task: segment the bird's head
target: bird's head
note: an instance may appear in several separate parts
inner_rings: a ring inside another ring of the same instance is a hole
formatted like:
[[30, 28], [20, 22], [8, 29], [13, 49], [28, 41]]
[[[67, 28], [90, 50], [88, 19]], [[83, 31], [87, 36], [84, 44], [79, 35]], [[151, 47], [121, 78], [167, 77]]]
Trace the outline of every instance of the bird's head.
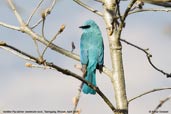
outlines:
[[87, 32], [97, 30], [95, 31], [99, 31], [99, 27], [98, 26], [95, 22], [96, 21], [91, 20], [87, 20], [84, 24], [85, 25], [78, 27], [80, 28]]

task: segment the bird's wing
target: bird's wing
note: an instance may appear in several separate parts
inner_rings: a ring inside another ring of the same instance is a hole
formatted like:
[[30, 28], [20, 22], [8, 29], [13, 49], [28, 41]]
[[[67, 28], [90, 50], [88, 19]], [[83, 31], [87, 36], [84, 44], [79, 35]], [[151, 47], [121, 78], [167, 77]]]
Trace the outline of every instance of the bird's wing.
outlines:
[[104, 48], [103, 39], [101, 33], [99, 33], [99, 35], [98, 33], [96, 37], [98, 44], [98, 65], [103, 65], [104, 61]]
[[81, 49], [81, 55], [80, 59], [82, 64], [87, 65], [88, 63], [88, 50], [84, 49]]
[[103, 65], [104, 61], [104, 47], [103, 44], [101, 48], [99, 48], [98, 59], [98, 63], [99, 65]]
[[80, 46], [80, 53], [81, 53], [80, 57], [81, 63], [87, 65], [88, 63], [88, 48], [89, 46], [88, 45], [89, 41], [88, 43], [88, 38], [86, 33], [83, 33], [81, 37]]

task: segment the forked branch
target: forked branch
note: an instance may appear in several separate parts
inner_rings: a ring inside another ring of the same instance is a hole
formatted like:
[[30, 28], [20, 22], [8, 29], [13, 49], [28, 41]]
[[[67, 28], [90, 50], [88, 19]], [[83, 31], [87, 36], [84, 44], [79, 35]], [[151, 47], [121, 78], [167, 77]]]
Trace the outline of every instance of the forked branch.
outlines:
[[145, 53], [148, 60], [148, 61], [153, 68], [159, 72], [165, 75], [166, 75], [167, 79], [169, 77], [171, 77], [171, 73], [168, 73], [162, 70], [155, 65], [153, 63], [151, 59], [152, 55], [148, 52], [150, 50], [148, 49], [144, 49], [138, 46], [123, 39], [120, 39], [121, 41], [136, 48], [137, 49]]

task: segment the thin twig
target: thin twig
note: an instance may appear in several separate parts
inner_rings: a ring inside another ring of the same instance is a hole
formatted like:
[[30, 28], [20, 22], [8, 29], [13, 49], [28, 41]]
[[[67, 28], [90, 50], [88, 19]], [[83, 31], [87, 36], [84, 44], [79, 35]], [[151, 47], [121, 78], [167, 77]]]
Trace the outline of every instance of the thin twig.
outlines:
[[28, 60], [32, 62], [36, 62], [36, 58], [18, 49], [10, 45], [6, 44], [6, 43], [1, 41], [0, 44], [0, 48], [1, 48], [14, 54], [14, 55], [18, 55], [17, 56], [26, 60]]
[[[46, 11], [48, 11], [47, 15], [45, 15], [47, 18], [48, 14], [50, 14], [54, 7], [57, 1], [58, 0], [53, 0], [53, 1], [50, 7], [46, 9], [49, 9]], [[43, 20], [42, 18], [38, 20], [31, 28], [32, 29], [33, 29], [39, 25]]]
[[[142, 9], [134, 10], [131, 9], [128, 14], [129, 15], [138, 13], [149, 12], [153, 12], [151, 11], [155, 12], [159, 11], [164, 12], [171, 12], [171, 8], [158, 8], [160, 9], [154, 8], [150, 8], [146, 9]], [[118, 14], [115, 18], [116, 19], [120, 18]], [[124, 15], [121, 16], [124, 17]]]
[[123, 17], [122, 15], [122, 19], [124, 22], [129, 13], [132, 7], [137, 0], [132, 0], [129, 4], [126, 10], [125, 11]]
[[154, 8], [156, 9], [152, 8], [148, 8], [150, 9], [141, 9], [129, 12], [129, 16], [131, 14], [133, 14], [141, 12], [147, 12], [154, 11], [154, 12], [158, 11], [171, 12], [171, 8], [162, 8], [158, 9]]
[[42, 34], [43, 38], [45, 38], [44, 31], [45, 21], [46, 19], [44, 17], [42, 24]]
[[16, 26], [10, 25], [3, 22], [0, 22], [0, 26], [1, 26], [11, 29], [15, 30], [20, 31], [20, 28]]
[[117, 11], [120, 21], [123, 22], [121, 15], [120, 8], [120, 2], [121, 1], [117, 0]]
[[171, 90], [171, 88], [157, 88], [159, 89], [154, 89], [143, 93], [137, 96], [132, 98], [129, 100], [128, 101], [129, 103], [134, 100], [148, 94], [159, 91], [164, 90]]
[[151, 114], [153, 114], [159, 112], [157, 111], [161, 106], [162, 108], [162, 105], [171, 99], [171, 94], [169, 97], [165, 98], [165, 99], [160, 101], [160, 102], [157, 106], [152, 112]]
[[144, 49], [138, 46], [123, 39], [120, 39], [121, 41], [136, 48], [139, 50], [144, 52], [145, 53], [148, 60], [148, 61], [153, 68], [163, 74], [167, 76], [167, 78], [171, 77], [171, 73], [168, 73], [155, 66], [151, 60], [152, 55], [147, 51], [150, 49]]
[[33, 29], [39, 25], [43, 20], [42, 18], [38, 20], [31, 28], [32, 29]]
[[22, 25], [24, 24], [24, 22], [22, 18], [16, 9], [15, 5], [13, 4], [13, 0], [8, 0], [8, 3], [12, 10], [17, 19], [21, 26]]
[[72, 0], [81, 6], [96, 14], [100, 16], [103, 16], [103, 14], [97, 10], [96, 10], [89, 6], [85, 4], [79, 0]]
[[103, 1], [101, 0], [93, 0], [97, 2], [103, 3]]
[[125, 27], [125, 20], [128, 15], [128, 14], [136, 1], [137, 0], [132, 0], [129, 4], [125, 11], [123, 16], [120, 18], [121, 22], [118, 29], [117, 36], [120, 40], [121, 34], [123, 27]]
[[56, 39], [58, 35], [62, 33], [65, 28], [65, 25], [62, 25], [58, 31], [54, 36], [49, 42], [49, 43], [45, 48], [41, 56], [43, 57], [47, 49], [54, 40]]
[[[16, 54], [14, 55], [23, 55], [23, 56], [18, 56], [27, 60], [29, 60], [38, 64], [46, 65], [47, 66], [51, 67], [64, 74], [75, 78], [85, 83], [86, 84], [98, 93], [98, 94], [110, 108], [114, 113], [116, 110], [112, 103], [109, 100], [100, 90], [100, 89], [84, 79], [84, 78], [78, 75], [67, 69], [64, 69], [52, 63], [45, 61], [44, 60], [42, 64], [42, 61], [39, 60], [39, 58], [34, 57], [14, 47], [9, 45], [4, 42], [1, 41], [0, 44], [0, 48], [7, 47], [11, 49], [7, 50], [8, 51], [15, 51]], [[22, 57], [24, 56], [25, 56], [28, 58]]]
[[57, 1], [58, 0], [53, 0], [52, 5], [50, 7], [50, 11], [52, 11]]
[[42, 34], [43, 38], [45, 38], [44, 31], [45, 23], [47, 15], [51, 14], [50, 13], [50, 8], [45, 9], [42, 13], [41, 16], [43, 20], [42, 27]]
[[38, 45], [37, 41], [34, 39], [33, 39], [36, 49], [37, 52], [39, 57], [41, 57], [40, 51]]
[[[21, 31], [24, 32], [23, 30], [25, 30], [22, 28], [26, 27], [26, 25], [23, 20], [22, 18], [16, 9], [15, 5], [14, 5], [12, 0], [8, 0], [8, 2], [11, 8], [17, 19], [21, 26]], [[39, 56], [41, 59], [41, 56], [39, 50], [38, 45], [35, 38], [33, 37], [34, 42]]]
[[40, 6], [43, 2], [45, 0], [41, 0], [37, 6], [33, 11], [28, 19], [27, 24], [28, 26], [33, 16], [36, 12]]
[[78, 93], [76, 97], [76, 102], [74, 106], [73, 113], [74, 114], [75, 114], [76, 110], [77, 110], [77, 106], [78, 106], [81, 95], [81, 93], [82, 87], [84, 83], [82, 81], [78, 90]]

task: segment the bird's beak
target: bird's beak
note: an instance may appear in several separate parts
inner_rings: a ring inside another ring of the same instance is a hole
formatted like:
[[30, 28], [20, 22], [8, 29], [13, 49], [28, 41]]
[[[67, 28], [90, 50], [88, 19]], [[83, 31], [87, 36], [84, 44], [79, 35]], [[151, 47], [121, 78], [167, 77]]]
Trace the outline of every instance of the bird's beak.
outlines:
[[91, 27], [92, 26], [88, 25], [84, 25], [86, 26], [81, 26], [78, 28], [87, 29]]

